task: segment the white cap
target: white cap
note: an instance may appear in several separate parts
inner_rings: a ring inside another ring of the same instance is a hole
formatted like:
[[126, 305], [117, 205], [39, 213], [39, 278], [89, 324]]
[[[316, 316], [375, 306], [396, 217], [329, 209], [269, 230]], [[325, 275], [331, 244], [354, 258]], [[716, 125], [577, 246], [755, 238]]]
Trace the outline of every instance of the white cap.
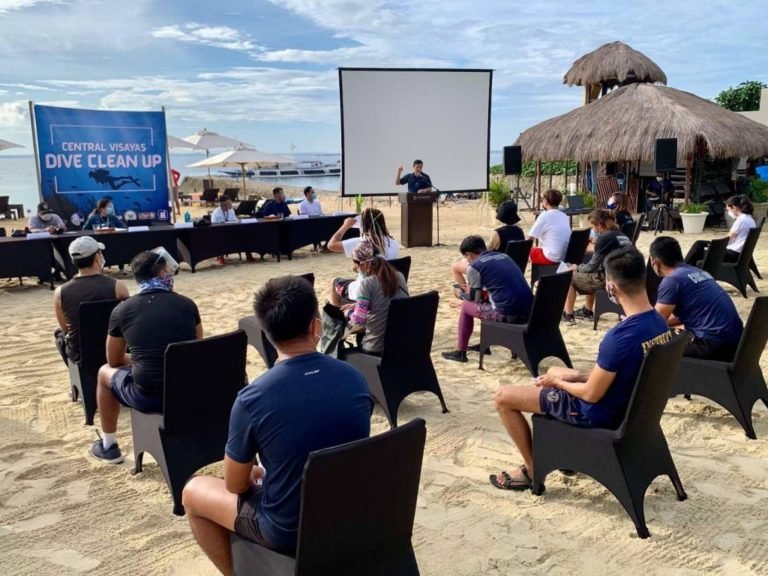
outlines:
[[89, 236], [81, 236], [71, 243], [68, 248], [69, 253], [72, 259], [81, 259], [92, 255], [99, 251], [105, 249], [105, 245], [97, 241], [93, 238]]

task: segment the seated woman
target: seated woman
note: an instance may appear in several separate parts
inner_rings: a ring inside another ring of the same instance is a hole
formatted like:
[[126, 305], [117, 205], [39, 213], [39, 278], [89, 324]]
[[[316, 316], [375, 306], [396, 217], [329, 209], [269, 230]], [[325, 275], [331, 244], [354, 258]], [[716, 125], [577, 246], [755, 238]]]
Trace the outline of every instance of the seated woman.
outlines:
[[341, 307], [350, 327], [364, 330], [360, 347], [364, 353], [380, 355], [383, 350], [390, 302], [394, 299], [405, 298], [409, 296], [407, 284], [402, 274], [393, 267], [378, 253], [376, 248], [370, 241], [364, 240], [353, 249], [352, 259], [363, 278], [359, 283], [356, 300]]
[[[729, 241], [723, 262], [737, 262], [745, 243], [749, 231], [757, 226], [753, 217], [754, 208], [749, 198], [745, 195], [736, 195], [729, 198], [726, 203], [727, 211], [735, 220], [728, 234]], [[685, 258], [685, 262], [695, 266], [697, 262], [704, 259], [705, 253], [710, 241], [698, 240], [690, 248]]]
[[[597, 235], [594, 252], [589, 262], [576, 266], [563, 313], [563, 322], [570, 325], [575, 325], [575, 318], [588, 319], [593, 319], [594, 295], [596, 291], [605, 287], [604, 258], [614, 250], [631, 245], [631, 240], [619, 231], [612, 212], [604, 209], [595, 209], [588, 217], [593, 230]], [[578, 293], [585, 295], [585, 304], [583, 308], [574, 312], [575, 301]]]
[[[360, 221], [360, 236], [355, 238], [343, 239], [347, 231], [357, 224], [357, 218], [352, 217], [345, 219], [341, 227], [336, 231], [327, 244], [327, 248], [332, 252], [344, 253], [348, 258], [352, 258], [353, 250], [364, 240], [368, 240], [376, 249], [378, 254], [388, 261], [397, 258], [399, 253], [399, 242], [392, 237], [387, 228], [384, 216], [380, 210], [374, 208], [364, 209], [359, 217]], [[347, 279], [335, 278], [332, 282], [330, 297], [330, 302], [337, 307], [344, 303], [348, 303], [356, 300], [359, 281], [363, 279], [363, 275], [354, 267], [359, 276], [355, 279]]]
[[[505, 225], [494, 230], [488, 244], [488, 250], [498, 252], [505, 253], [508, 242], [513, 241], [525, 241], [524, 231], [516, 224], [521, 220], [517, 212], [517, 207], [516, 203], [510, 200], [503, 203], [497, 208], [496, 214], [496, 218]], [[455, 289], [457, 294], [469, 292], [466, 279], [467, 269], [469, 265], [467, 258], [461, 258], [454, 263], [451, 268], [454, 283], [460, 287]]]
[[631, 213], [629, 209], [629, 200], [627, 195], [622, 193], [615, 193], [609, 200], [606, 207], [613, 212], [616, 222], [620, 229], [626, 224], [634, 221]]
[[546, 265], [559, 264], [566, 254], [571, 232], [570, 222], [568, 216], [558, 209], [563, 195], [557, 190], [552, 189], [546, 191], [542, 196], [542, 206], [544, 210], [538, 216], [528, 236], [539, 241], [539, 245], [532, 248], [530, 255], [530, 263], [538, 265]]
[[94, 211], [89, 217], [83, 227], [83, 230], [116, 229], [122, 229], [127, 228], [126, 224], [116, 216], [111, 200], [107, 198], [99, 200]]

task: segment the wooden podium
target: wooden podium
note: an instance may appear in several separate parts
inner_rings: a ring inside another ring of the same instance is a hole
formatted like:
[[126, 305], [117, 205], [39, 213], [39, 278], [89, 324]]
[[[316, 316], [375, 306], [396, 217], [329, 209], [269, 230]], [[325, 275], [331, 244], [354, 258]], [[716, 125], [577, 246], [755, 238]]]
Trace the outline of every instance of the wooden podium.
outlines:
[[438, 196], [435, 192], [416, 193], [402, 193], [398, 194], [401, 207], [401, 242], [408, 247], [432, 246], [433, 227], [432, 206]]

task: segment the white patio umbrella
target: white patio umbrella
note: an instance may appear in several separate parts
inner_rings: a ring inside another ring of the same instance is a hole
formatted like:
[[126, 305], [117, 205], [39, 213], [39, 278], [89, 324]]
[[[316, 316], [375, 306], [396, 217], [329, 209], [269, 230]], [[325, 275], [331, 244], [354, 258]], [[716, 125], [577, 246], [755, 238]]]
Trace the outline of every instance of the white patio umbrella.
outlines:
[[[236, 139], [221, 135], [215, 132], [209, 131], [204, 129], [191, 135], [184, 137], [183, 140], [196, 145], [206, 151], [206, 157], [210, 156], [210, 150], [214, 149], [243, 147], [253, 148], [253, 146], [242, 142]], [[207, 173], [210, 180], [210, 168]]]
[[171, 148], [177, 148], [195, 150], [207, 150], [202, 146], [189, 142], [180, 138], [168, 134], [167, 137], [168, 146]]
[[24, 146], [8, 141], [0, 139], [0, 151], [7, 149], [14, 148], [23, 148]]
[[221, 167], [238, 166], [241, 168], [243, 180], [243, 196], [246, 197], [246, 174], [247, 168], [260, 168], [266, 165], [284, 164], [293, 163], [294, 159], [290, 157], [271, 154], [244, 145], [240, 145], [232, 150], [227, 151], [186, 166], [191, 168], [200, 167]]

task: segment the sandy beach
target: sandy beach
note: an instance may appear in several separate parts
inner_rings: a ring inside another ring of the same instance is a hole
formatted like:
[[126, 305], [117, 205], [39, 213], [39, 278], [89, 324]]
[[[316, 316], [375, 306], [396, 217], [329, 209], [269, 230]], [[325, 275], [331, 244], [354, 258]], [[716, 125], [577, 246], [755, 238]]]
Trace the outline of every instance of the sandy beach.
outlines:
[[[671, 399], [661, 421], [689, 500], [679, 503], [668, 478], [658, 478], [648, 490], [644, 509], [652, 538], [641, 541], [618, 501], [590, 477], [550, 475], [544, 496], [498, 491], [489, 484], [487, 475], [519, 464], [519, 458], [493, 407], [493, 393], [500, 384], [529, 386], [532, 378], [523, 366], [498, 347], [486, 361], [486, 371], [478, 371], [476, 353], [466, 365], [444, 361], [439, 352], [455, 347], [457, 310], [448, 305], [453, 298], [449, 271], [462, 237], [475, 232], [487, 238], [494, 226], [493, 213], [479, 202], [461, 202], [440, 208], [442, 247], [403, 249], [412, 259], [410, 293], [438, 290], [441, 297], [432, 355], [450, 413], [442, 415], [437, 399], [424, 393], [411, 396], [400, 406], [400, 421], [422, 416], [427, 422], [428, 435], [413, 540], [420, 568], [425, 576], [622, 574], [631, 575], [768, 574], [768, 413], [761, 403], [754, 412], [758, 440], [748, 440], [735, 420], [722, 409], [703, 399]], [[4, 575], [210, 575], [216, 573], [193, 540], [185, 518], [173, 516], [170, 495], [158, 467], [149, 459], [142, 474], [132, 476], [133, 460], [129, 413], [123, 410], [117, 434], [127, 460], [120, 466], [102, 466], [87, 456], [90, 444], [96, 437], [95, 427], [84, 427], [82, 407], [69, 400], [68, 375], [55, 348], [52, 292], [30, 280], [0, 280], [0, 532], [0, 572]], [[194, 275], [187, 269], [176, 278], [176, 290], [196, 300], [207, 336], [237, 329], [238, 318], [251, 314], [252, 292], [270, 277], [314, 271], [319, 298], [324, 301], [331, 278], [350, 273], [351, 262], [341, 255], [312, 253], [308, 247], [296, 252], [292, 261], [247, 263], [234, 257], [225, 268], [206, 261]], [[594, 333], [590, 321], [561, 329], [576, 368], [591, 369], [600, 339], [616, 320], [606, 315]], [[399, 205], [379, 199], [393, 235], [400, 237]], [[251, 380], [265, 369], [257, 353], [249, 346], [247, 370]], [[743, 319], [747, 318], [755, 294], [746, 299], [727, 286]], [[768, 274], [768, 238], [761, 238], [756, 255], [759, 268]], [[685, 250], [697, 239], [724, 236], [725, 229], [698, 236], [675, 234]], [[374, 433], [388, 429], [378, 408], [372, 419]], [[338, 210], [338, 199], [322, 194], [325, 211]], [[644, 232], [637, 244], [645, 253], [654, 235]], [[523, 212], [525, 230], [531, 227], [533, 215]], [[133, 293], [137, 287], [129, 275], [122, 275]], [[758, 280], [758, 287], [765, 292], [768, 282]], [[760, 364], [768, 369], [768, 354]], [[210, 468], [220, 475], [220, 464]]]

